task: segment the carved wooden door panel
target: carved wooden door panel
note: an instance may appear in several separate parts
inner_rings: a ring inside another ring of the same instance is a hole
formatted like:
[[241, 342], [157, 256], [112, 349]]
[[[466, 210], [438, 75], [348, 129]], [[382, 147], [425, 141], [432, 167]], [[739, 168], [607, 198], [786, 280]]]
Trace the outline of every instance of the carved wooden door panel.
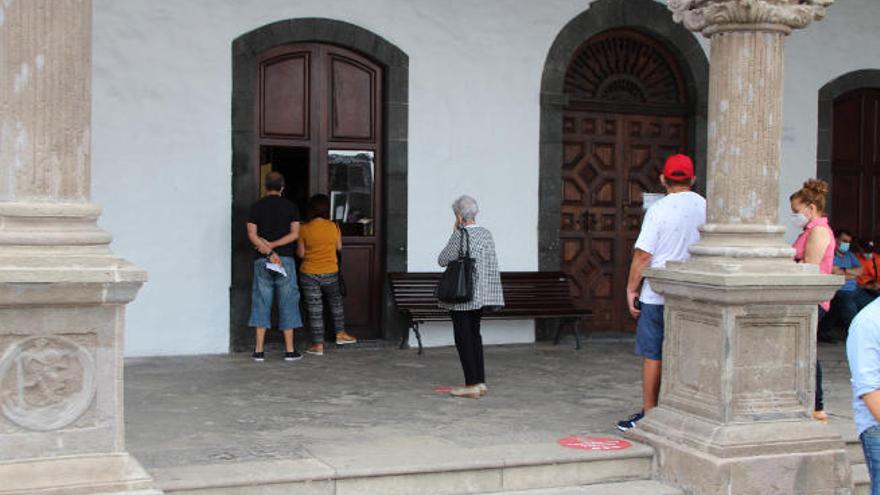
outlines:
[[610, 329], [619, 327], [622, 317], [615, 311], [619, 273], [619, 220], [620, 188], [619, 172], [622, 167], [622, 151], [619, 140], [621, 120], [615, 115], [570, 111], [563, 116], [563, 147], [561, 243], [561, 257], [563, 270], [572, 276], [576, 298], [590, 306], [594, 312], [594, 319], [586, 324], [588, 329], [599, 328]]
[[665, 158], [686, 149], [686, 119], [682, 117], [645, 116], [566, 111], [563, 122], [563, 147], [564, 151], [561, 232], [561, 255], [563, 270], [572, 276], [576, 297], [595, 311], [593, 320], [584, 324], [584, 330], [633, 330], [635, 322], [628, 315], [625, 294], [626, 281], [634, 243], [642, 226], [642, 192], [663, 192], [658, 178]]

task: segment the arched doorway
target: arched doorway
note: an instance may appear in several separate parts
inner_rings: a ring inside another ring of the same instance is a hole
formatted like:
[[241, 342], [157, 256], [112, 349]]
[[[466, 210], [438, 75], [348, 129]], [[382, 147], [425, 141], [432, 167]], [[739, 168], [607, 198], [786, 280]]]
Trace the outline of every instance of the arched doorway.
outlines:
[[592, 38], [582, 45], [568, 66], [565, 79], [565, 90], [568, 100], [563, 112], [562, 202], [560, 241], [562, 269], [572, 277], [578, 297], [591, 302], [595, 317], [586, 324], [588, 329], [634, 329], [634, 321], [628, 317], [625, 288], [632, 247], [639, 232], [642, 216], [642, 194], [662, 192], [659, 177], [665, 158], [676, 153], [687, 152], [689, 107], [680, 68], [670, 53], [651, 37], [631, 30], [622, 29], [605, 32]]
[[652, 0], [633, 0], [627, 9], [618, 9], [614, 0], [598, 0], [586, 11], [568, 23], [556, 39], [545, 63], [541, 102], [541, 187], [539, 229], [539, 267], [543, 270], [564, 270], [573, 276], [576, 295], [584, 305], [594, 309], [594, 320], [583, 325], [585, 331], [634, 329], [634, 322], [627, 313], [624, 292], [632, 248], [641, 224], [643, 192], [660, 192], [658, 176], [666, 156], [681, 151], [695, 157], [699, 192], [705, 189], [706, 120], [708, 92], [708, 59], [693, 34], [674, 22], [664, 6]]
[[880, 151], [880, 74], [880, 70], [864, 70], [847, 74], [836, 79], [822, 88], [819, 94], [819, 123], [817, 175], [831, 184], [829, 212], [833, 227], [848, 229], [855, 237], [880, 243]]
[[280, 21], [242, 35], [233, 42], [232, 151], [232, 283], [230, 289], [230, 348], [234, 351], [247, 350], [254, 341], [247, 323], [250, 305], [251, 251], [244, 232], [249, 206], [260, 197], [260, 177], [272, 168], [286, 174], [291, 198], [301, 204], [311, 193], [328, 193], [334, 201], [333, 214], [339, 218], [345, 242], [344, 268], [347, 278], [346, 319], [353, 333], [364, 339], [398, 339], [407, 325], [393, 309], [385, 272], [406, 270], [408, 58], [400, 49], [369, 31], [341, 21], [309, 18]]

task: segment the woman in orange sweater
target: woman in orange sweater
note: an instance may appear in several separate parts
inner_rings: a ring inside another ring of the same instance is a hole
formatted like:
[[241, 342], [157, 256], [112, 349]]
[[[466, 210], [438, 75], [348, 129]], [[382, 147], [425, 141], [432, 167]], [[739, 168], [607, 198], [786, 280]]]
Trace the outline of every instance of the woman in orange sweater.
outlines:
[[343, 303], [339, 285], [339, 263], [337, 254], [342, 248], [341, 232], [338, 226], [329, 219], [330, 204], [327, 195], [319, 194], [310, 198], [308, 205], [310, 221], [301, 226], [297, 252], [302, 261], [300, 269], [300, 280], [307, 307], [308, 321], [313, 343], [305, 352], [315, 355], [323, 355], [324, 343], [323, 299], [325, 295], [332, 313], [337, 345], [352, 344], [357, 342], [356, 338], [348, 334], [344, 329], [344, 316]]

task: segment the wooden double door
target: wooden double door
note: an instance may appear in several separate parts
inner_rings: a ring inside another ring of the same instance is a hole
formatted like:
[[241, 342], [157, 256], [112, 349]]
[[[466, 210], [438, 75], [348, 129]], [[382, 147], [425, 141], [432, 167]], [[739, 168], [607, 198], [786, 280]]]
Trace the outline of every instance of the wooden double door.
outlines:
[[567, 102], [563, 110], [562, 147], [562, 194], [560, 240], [562, 268], [572, 277], [578, 299], [595, 312], [592, 321], [582, 323], [585, 331], [634, 330], [635, 322], [628, 314], [625, 292], [629, 266], [643, 216], [643, 193], [662, 193], [659, 177], [666, 158], [672, 154], [688, 152], [688, 117], [692, 112], [682, 71], [677, 59], [662, 42], [644, 33], [627, 29], [616, 29], [601, 33], [585, 41], [574, 54], [566, 71], [564, 89]]
[[299, 205], [305, 216], [308, 196], [320, 193], [329, 195], [331, 203], [331, 218], [341, 227], [344, 247], [342, 269], [346, 285], [345, 309], [346, 329], [361, 340], [381, 338], [381, 297], [384, 272], [382, 247], [384, 235], [382, 193], [382, 68], [359, 54], [335, 46], [311, 43], [281, 46], [263, 53], [257, 58], [255, 129], [260, 184], [264, 175], [273, 169], [285, 175], [287, 184], [285, 195]]
[[659, 178], [665, 158], [687, 148], [687, 119], [681, 116], [656, 116], [601, 113], [569, 109], [563, 115], [563, 192], [561, 230], [561, 257], [564, 270], [573, 277], [577, 297], [595, 311], [593, 320], [584, 324], [587, 330], [634, 330], [635, 321], [628, 314], [625, 292], [629, 266], [643, 216], [642, 194], [663, 192]]
[[833, 227], [847, 229], [859, 240], [873, 240], [876, 246], [880, 246], [880, 88], [867, 88], [849, 92], [835, 99], [833, 112], [832, 155], [831, 221]]

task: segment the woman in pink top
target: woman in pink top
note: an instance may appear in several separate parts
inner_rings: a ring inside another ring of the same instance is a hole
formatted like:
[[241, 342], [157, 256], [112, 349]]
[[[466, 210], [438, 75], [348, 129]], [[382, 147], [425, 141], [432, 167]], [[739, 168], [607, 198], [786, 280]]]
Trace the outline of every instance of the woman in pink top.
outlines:
[[[832, 274], [835, 245], [834, 235], [828, 224], [828, 219], [824, 215], [828, 183], [818, 179], [810, 179], [804, 183], [803, 187], [790, 196], [790, 203], [794, 224], [804, 229], [793, 245], [796, 251], [795, 262], [819, 265], [820, 274]], [[821, 367], [817, 358], [816, 369], [816, 387], [815, 406], [813, 417], [818, 420], [827, 422], [828, 417], [824, 410]], [[830, 308], [830, 301], [824, 301], [819, 304], [819, 321], [823, 318]]]

